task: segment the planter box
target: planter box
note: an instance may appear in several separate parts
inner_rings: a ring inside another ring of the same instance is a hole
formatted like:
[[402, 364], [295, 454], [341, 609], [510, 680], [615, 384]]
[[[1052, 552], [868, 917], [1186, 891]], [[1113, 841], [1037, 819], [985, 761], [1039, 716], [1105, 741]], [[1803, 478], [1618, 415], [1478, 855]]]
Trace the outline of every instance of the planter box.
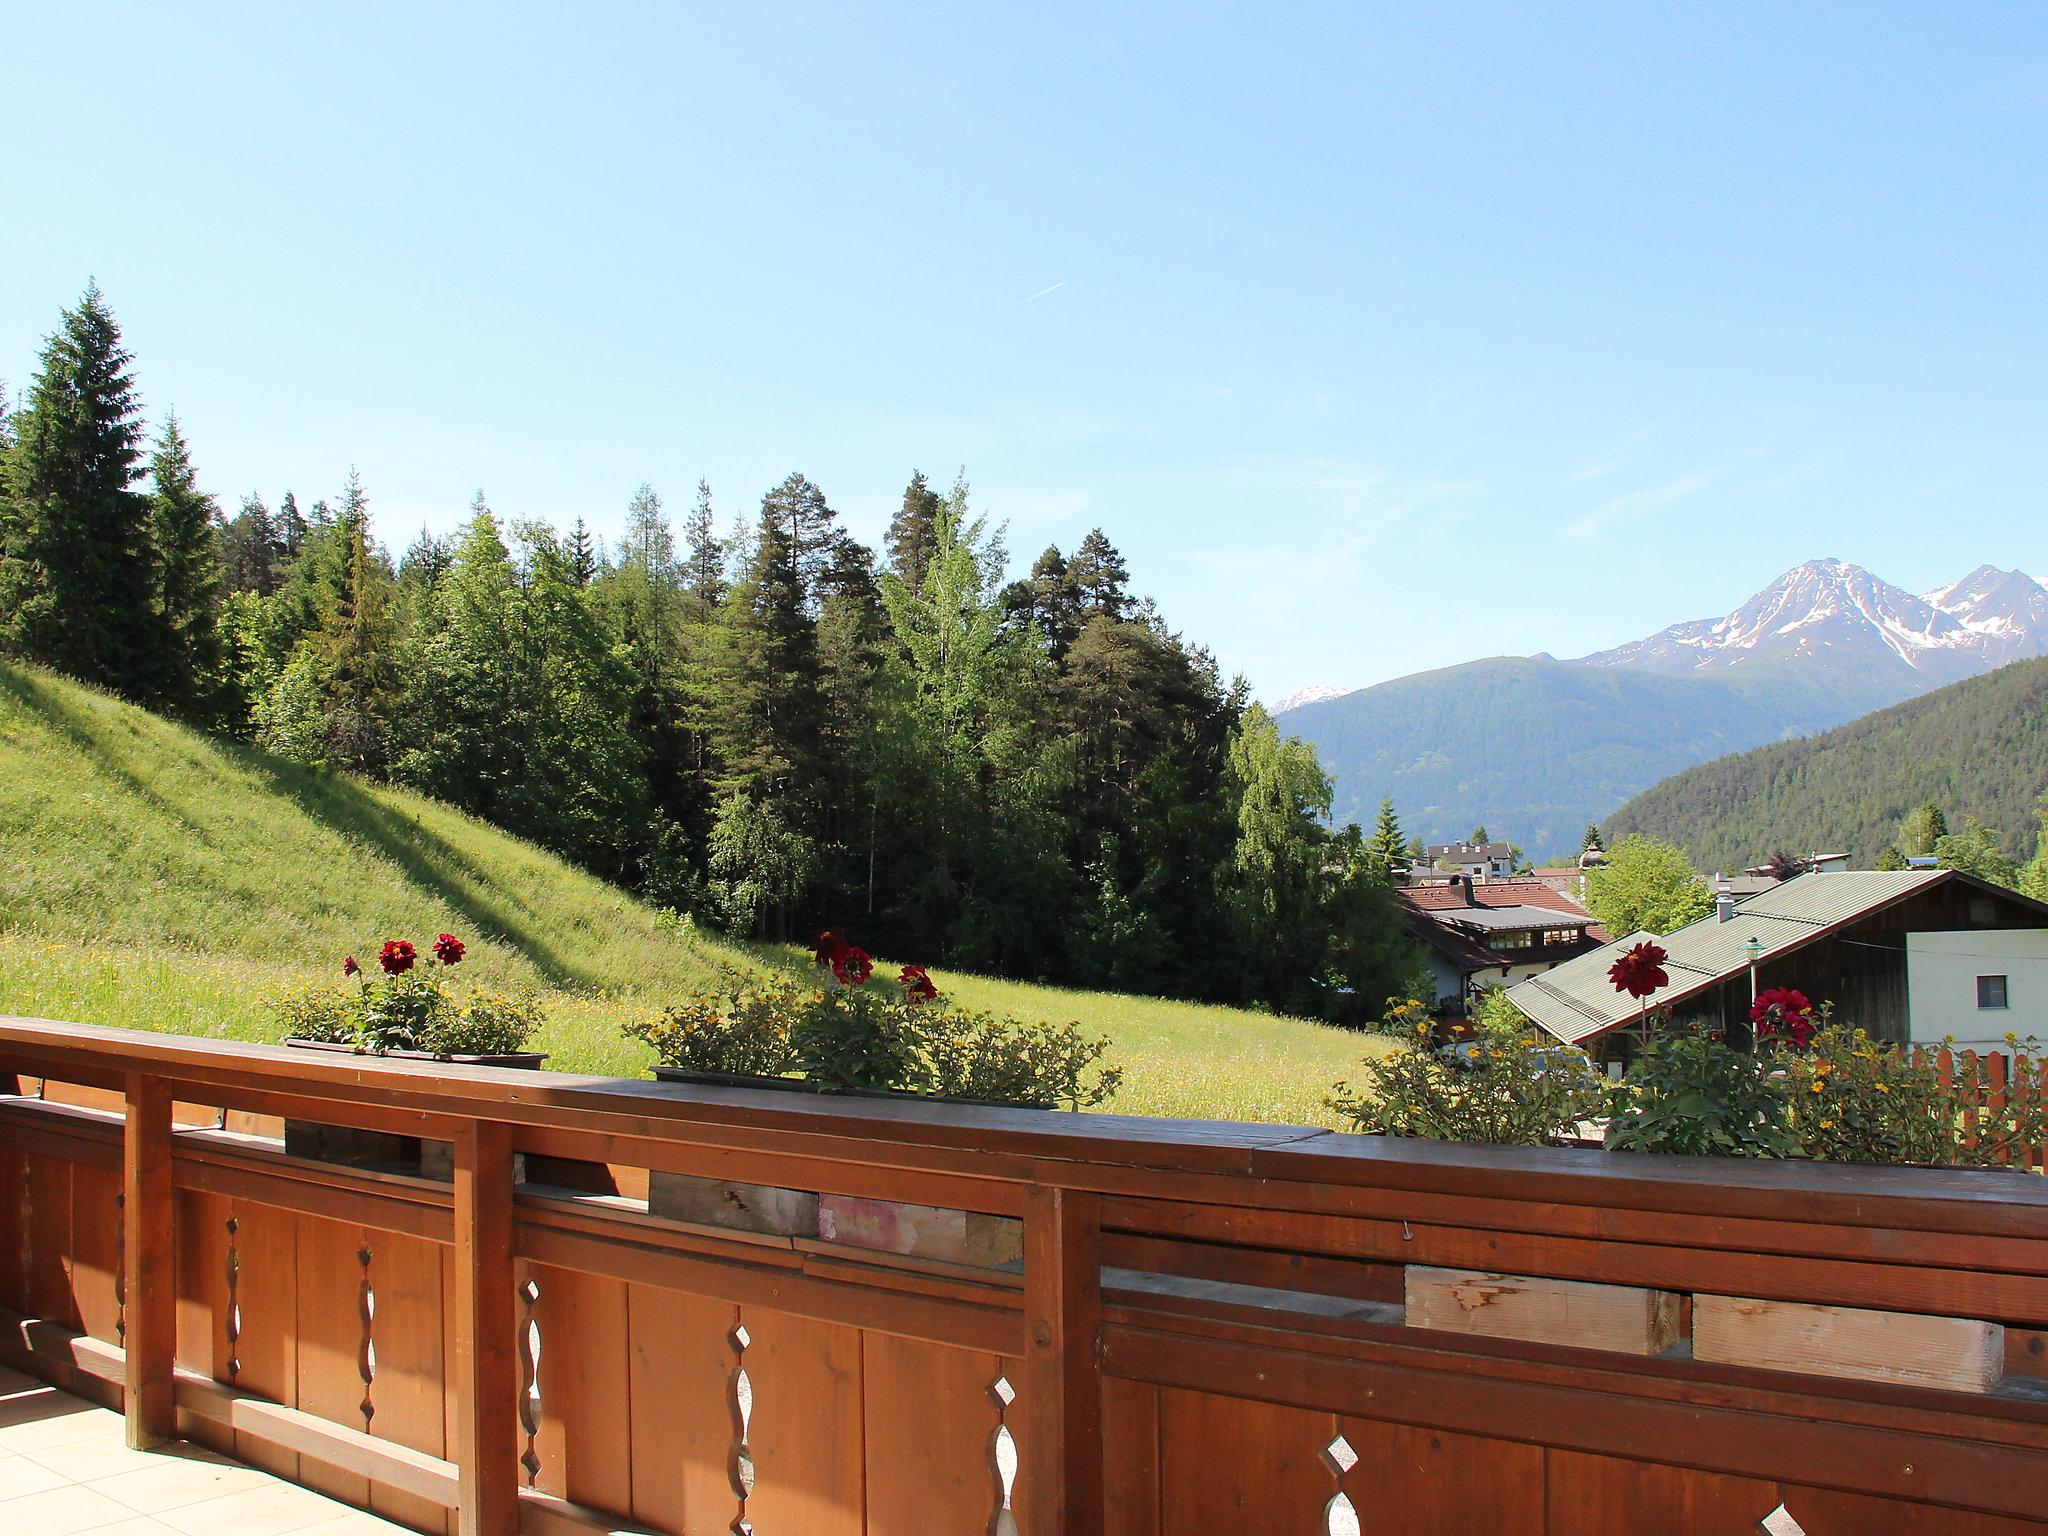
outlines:
[[672, 1220], [781, 1237], [818, 1237], [820, 1196], [816, 1193], [649, 1169], [647, 1203], [650, 1214]]
[[2005, 1335], [2001, 1325], [1969, 1319], [1701, 1294], [1693, 1302], [1693, 1354], [1697, 1360], [1977, 1393], [1987, 1392], [1997, 1383], [2004, 1369]]
[[[287, 1118], [284, 1123], [284, 1145], [287, 1155], [372, 1171], [393, 1172], [448, 1182], [452, 1177], [452, 1146], [449, 1142]], [[417, 1051], [360, 1052], [346, 1043], [287, 1039], [287, 1047], [345, 1055], [362, 1055], [422, 1068], [444, 1065], [472, 1065], [537, 1071], [547, 1059], [545, 1053], [525, 1052], [439, 1056]], [[591, 1193], [616, 1194], [616, 1185], [604, 1164], [515, 1154], [514, 1182], [537, 1182]]]
[[1014, 1218], [892, 1201], [830, 1194], [818, 1197], [818, 1236], [826, 1241], [869, 1250], [995, 1269], [1022, 1260], [1022, 1223]]
[[711, 1072], [658, 1065], [652, 1069], [654, 1077], [661, 1082], [692, 1084], [705, 1086], [756, 1088], [809, 1093], [815, 1091], [806, 1080], [792, 1077]]
[[1676, 1293], [1633, 1287], [1410, 1265], [1405, 1272], [1406, 1324], [1474, 1336], [1520, 1340], [1653, 1356], [1670, 1348], [1679, 1338], [1680, 1305]]

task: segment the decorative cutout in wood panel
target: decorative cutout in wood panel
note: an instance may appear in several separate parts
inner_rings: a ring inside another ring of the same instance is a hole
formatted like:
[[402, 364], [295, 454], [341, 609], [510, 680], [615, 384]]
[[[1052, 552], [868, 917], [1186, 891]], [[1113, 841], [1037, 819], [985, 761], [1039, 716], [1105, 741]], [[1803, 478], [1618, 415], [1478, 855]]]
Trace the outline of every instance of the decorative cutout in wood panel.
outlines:
[[736, 1513], [728, 1528], [733, 1536], [752, 1536], [753, 1529], [748, 1518], [747, 1506], [755, 1484], [755, 1469], [749, 1437], [753, 1400], [751, 1379], [745, 1367], [745, 1353], [752, 1340], [744, 1322], [737, 1322], [727, 1339], [733, 1353], [734, 1368], [728, 1384], [729, 1394], [728, 1402], [733, 1426], [733, 1439], [728, 1471], [731, 1488], [737, 1501]]
[[1759, 1523], [1758, 1530], [1761, 1536], [1806, 1536], [1803, 1528], [1794, 1518], [1782, 1503]]
[[116, 1314], [115, 1330], [116, 1342], [126, 1349], [126, 1328], [125, 1309], [126, 1303], [125, 1190], [117, 1190], [115, 1194], [115, 1239], [116, 1243], [115, 1290]]
[[997, 1410], [997, 1422], [989, 1437], [988, 1458], [995, 1502], [987, 1528], [988, 1536], [1017, 1536], [1017, 1526], [1013, 1510], [1013, 1497], [1018, 1461], [1017, 1447], [1006, 1421], [1007, 1410], [1015, 1401], [1016, 1391], [1005, 1375], [998, 1375], [987, 1390]]
[[1359, 1461], [1358, 1453], [1340, 1433], [1320, 1451], [1320, 1459], [1340, 1486], [1324, 1506], [1323, 1536], [1360, 1536], [1361, 1528], [1355, 1507], [1341, 1487], [1344, 1478]]
[[366, 1244], [357, 1250], [357, 1259], [360, 1269], [358, 1304], [360, 1335], [357, 1363], [358, 1374], [363, 1386], [363, 1396], [358, 1406], [362, 1419], [362, 1430], [369, 1433], [375, 1413], [373, 1385], [376, 1371], [374, 1332], [375, 1308], [375, 1294], [371, 1276], [373, 1250]]
[[542, 1340], [535, 1309], [541, 1292], [537, 1282], [528, 1277], [518, 1291], [525, 1311], [519, 1338], [523, 1388], [520, 1396], [519, 1413], [523, 1443], [520, 1460], [530, 1486], [535, 1485], [542, 1464], [537, 1449], [541, 1410], [540, 1367]]
[[232, 1213], [224, 1222], [227, 1239], [223, 1263], [226, 1295], [223, 1317], [226, 1380], [231, 1384], [235, 1383], [240, 1367], [238, 1345], [242, 1330], [242, 1321], [239, 1303], [239, 1285], [240, 1261], [237, 1240], [239, 1221]]

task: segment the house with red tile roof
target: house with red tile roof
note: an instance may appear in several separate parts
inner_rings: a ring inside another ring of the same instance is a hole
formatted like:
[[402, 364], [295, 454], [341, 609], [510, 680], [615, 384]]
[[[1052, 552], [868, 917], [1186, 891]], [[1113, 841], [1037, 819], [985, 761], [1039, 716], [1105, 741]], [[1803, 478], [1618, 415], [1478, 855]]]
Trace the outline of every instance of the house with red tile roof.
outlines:
[[1404, 909], [1406, 931], [1422, 945], [1434, 983], [1433, 1007], [1440, 1013], [1463, 1014], [1483, 987], [1510, 987], [1603, 946], [1609, 937], [1577, 901], [1540, 880], [1523, 878], [1477, 881], [1461, 876], [1446, 884], [1402, 887], [1395, 894]]

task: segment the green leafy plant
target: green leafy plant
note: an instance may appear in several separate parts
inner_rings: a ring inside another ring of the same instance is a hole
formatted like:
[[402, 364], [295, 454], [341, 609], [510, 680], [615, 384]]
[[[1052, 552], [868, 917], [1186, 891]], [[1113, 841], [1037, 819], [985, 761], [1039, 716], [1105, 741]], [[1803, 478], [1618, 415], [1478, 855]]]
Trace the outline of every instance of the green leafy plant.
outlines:
[[474, 989], [460, 1002], [449, 994], [443, 977], [463, 960], [467, 946], [445, 932], [435, 939], [423, 964], [409, 940], [387, 940], [377, 960], [379, 975], [372, 977], [352, 955], [344, 959], [343, 972], [355, 985], [339, 992], [316, 987], [281, 999], [273, 1008], [288, 1038], [352, 1045], [364, 1052], [417, 1051], [439, 1056], [508, 1054], [522, 1050], [543, 1021], [542, 1007], [531, 993], [511, 996]]
[[1109, 1045], [1106, 1038], [1084, 1036], [1076, 1024], [1026, 1023], [984, 1012], [933, 1006], [918, 1009], [913, 1019], [920, 1038], [917, 1086], [923, 1091], [947, 1096], [1083, 1110], [1113, 1097], [1121, 1081], [1121, 1068], [1098, 1066]]
[[1624, 1079], [1613, 1091], [1606, 1145], [1610, 1150], [1771, 1158], [1793, 1155], [1799, 1142], [1790, 1122], [1787, 1086], [1762, 1058], [1730, 1048], [1717, 1032], [1681, 1028], [1662, 1021], [1662, 1027], [1651, 1030]]
[[1559, 1044], [1522, 1021], [1498, 1015], [1452, 1057], [1433, 1047], [1432, 1025], [1421, 1002], [1409, 999], [1391, 1006], [1380, 1030], [1396, 1042], [1395, 1050], [1363, 1062], [1358, 1082], [1338, 1082], [1327, 1102], [1359, 1132], [1513, 1146], [1551, 1146], [1573, 1135], [1581, 1123], [1597, 1117], [1606, 1105], [1602, 1082], [1583, 1053]]
[[652, 1020], [627, 1024], [625, 1033], [652, 1046], [661, 1065], [691, 1071], [731, 1075], [782, 1076], [794, 1070], [795, 1055], [791, 1040], [791, 1023], [801, 1014], [808, 989], [791, 979], [760, 979], [729, 968], [721, 988], [696, 994]]

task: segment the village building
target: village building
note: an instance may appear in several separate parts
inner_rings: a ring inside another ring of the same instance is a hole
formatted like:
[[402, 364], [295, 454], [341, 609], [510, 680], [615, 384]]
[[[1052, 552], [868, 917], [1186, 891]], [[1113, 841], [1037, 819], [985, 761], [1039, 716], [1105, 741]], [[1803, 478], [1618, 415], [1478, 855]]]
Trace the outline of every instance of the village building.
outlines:
[[1496, 840], [1478, 844], [1465, 842], [1426, 846], [1424, 856], [1415, 872], [1419, 878], [1448, 875], [1469, 877], [1475, 880], [1490, 880], [1511, 877], [1514, 872], [1514, 848], [1509, 842]]
[[1643, 1005], [1613, 987], [1607, 971], [1621, 952], [1646, 939], [1663, 947], [1671, 983], [1650, 1001], [1677, 1021], [1712, 1024], [1736, 1042], [1748, 1041], [1748, 1012], [1757, 990], [1795, 987], [1817, 1004], [1830, 1003], [1837, 1023], [1864, 1028], [1879, 1042], [1934, 1044], [1952, 1036], [1961, 1048], [2005, 1050], [2005, 1035], [2048, 1036], [2048, 906], [1957, 870], [1807, 872], [1742, 901], [1722, 890], [1714, 913], [1667, 936], [1632, 933], [1516, 983], [1509, 997], [1536, 1023], [1559, 1039], [1604, 1055], [1625, 1055]]
[[1487, 986], [1506, 988], [1601, 946], [1608, 936], [1578, 902], [1540, 881], [1526, 878], [1481, 881], [1459, 874], [1445, 884], [1399, 888], [1395, 893], [1406, 914], [1406, 930], [1423, 948], [1433, 981], [1432, 1009], [1439, 1014], [1464, 1014], [1477, 994]]

